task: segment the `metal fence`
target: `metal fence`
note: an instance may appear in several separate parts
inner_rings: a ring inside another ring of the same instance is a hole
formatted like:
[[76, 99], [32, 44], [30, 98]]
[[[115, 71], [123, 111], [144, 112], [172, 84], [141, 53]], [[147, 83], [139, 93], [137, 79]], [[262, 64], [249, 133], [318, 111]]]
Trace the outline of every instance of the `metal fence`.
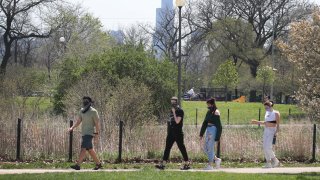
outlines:
[[[65, 121], [61, 119], [48, 119], [43, 122], [33, 122], [29, 120], [21, 120], [21, 123], [16, 122], [9, 124], [1, 124], [0, 129], [1, 138], [0, 141], [0, 156], [5, 159], [18, 159], [22, 160], [35, 159], [59, 159], [70, 160], [77, 157], [80, 150], [81, 133], [79, 128], [73, 132], [71, 139], [70, 134], [67, 130], [70, 125], [70, 121]], [[166, 126], [144, 126], [134, 130], [130, 131], [125, 127], [117, 126], [108, 127], [109, 131], [102, 131], [98, 140], [95, 144], [95, 148], [102, 159], [106, 161], [110, 161], [139, 158], [144, 159], [156, 159], [161, 157], [165, 146], [166, 130]], [[277, 155], [280, 159], [297, 160], [315, 160], [320, 158], [319, 145], [319, 127], [312, 124], [286, 124], [281, 126], [281, 131], [278, 136], [276, 144], [274, 148]], [[262, 142], [263, 128], [252, 125], [224, 125], [222, 134], [220, 148], [221, 157], [225, 159], [235, 160], [244, 159], [255, 161], [256, 160], [263, 160]], [[198, 159], [205, 156], [199, 141], [199, 135], [200, 127], [193, 125], [184, 125], [185, 142], [188, 153], [192, 159]], [[172, 152], [172, 156], [181, 156], [178, 148], [174, 145]], [[125, 130], [120, 133], [120, 129]]]

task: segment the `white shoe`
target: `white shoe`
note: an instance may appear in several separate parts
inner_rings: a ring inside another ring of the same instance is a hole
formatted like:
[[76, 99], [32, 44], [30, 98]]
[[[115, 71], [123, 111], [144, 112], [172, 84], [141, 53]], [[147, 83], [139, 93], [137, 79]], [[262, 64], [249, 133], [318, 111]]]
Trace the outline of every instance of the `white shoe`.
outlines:
[[266, 163], [264, 167], [263, 165], [263, 168], [272, 168], [272, 166], [270, 162], [268, 163]]
[[202, 170], [213, 170], [214, 168], [210, 165], [209, 165]]
[[272, 161], [272, 167], [274, 168], [275, 167], [279, 167], [280, 162], [279, 161], [276, 157], [274, 161]]
[[219, 158], [218, 157], [215, 161], [216, 167], [218, 170], [220, 168], [221, 162], [222, 160]]

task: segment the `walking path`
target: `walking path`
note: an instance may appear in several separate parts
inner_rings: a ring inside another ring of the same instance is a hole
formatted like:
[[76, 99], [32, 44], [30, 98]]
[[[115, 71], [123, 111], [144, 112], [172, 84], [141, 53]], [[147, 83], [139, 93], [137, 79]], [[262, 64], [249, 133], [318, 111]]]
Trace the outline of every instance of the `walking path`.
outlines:
[[[295, 174], [311, 172], [319, 172], [320, 174], [320, 167], [295, 167], [285, 168], [282, 167], [278, 168], [268, 168], [270, 169], [262, 168], [224, 168], [216, 169], [211, 171], [207, 171], [199, 169], [191, 169], [187, 171], [183, 171], [176, 169], [168, 169], [164, 171], [170, 171], [191, 172], [205, 172], [212, 173], [216, 172], [237, 173], [251, 173], [249, 174], [258, 173], [272, 173], [291, 174]], [[86, 172], [131, 172], [140, 171], [140, 169], [103, 169], [96, 171], [89, 169], [83, 169], [78, 171], [70, 169], [0, 169], [0, 175], [3, 174], [25, 174], [25, 173], [29, 174], [50, 173], [57, 173]]]
[[119, 172], [129, 172], [140, 171], [140, 169], [103, 169], [99, 170], [85, 169], [80, 170], [66, 169], [0, 169], [0, 175], [3, 174], [33, 174], [50, 173], [62, 173], [81, 172]]
[[[211, 171], [207, 171], [199, 169], [191, 169], [187, 171], [196, 172], [217, 172], [236, 173], [247, 173], [252, 174], [259, 173], [257, 174], [264, 173], [278, 173], [291, 174], [295, 174], [311, 172], [320, 172], [320, 167], [291, 167], [285, 168], [282, 167], [278, 168], [225, 168], [215, 169]], [[172, 170], [175, 171], [177, 170]]]

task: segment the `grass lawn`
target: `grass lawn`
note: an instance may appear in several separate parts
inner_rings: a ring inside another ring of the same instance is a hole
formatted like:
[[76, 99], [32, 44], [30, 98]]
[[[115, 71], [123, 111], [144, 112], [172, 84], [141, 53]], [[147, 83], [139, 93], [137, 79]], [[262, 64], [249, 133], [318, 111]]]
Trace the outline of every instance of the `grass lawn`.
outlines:
[[[37, 162], [32, 162], [26, 163], [28, 162], [18, 163], [12, 162], [4, 163], [0, 163], [0, 169], [68, 169], [75, 163], [65, 162], [55, 162], [35, 161]], [[103, 168], [106, 169], [154, 169], [155, 163], [151, 162], [150, 163], [136, 162], [135, 163], [131, 162], [132, 163], [103, 163]], [[227, 168], [249, 168], [262, 167], [264, 164], [264, 162], [255, 162], [245, 161], [241, 162], [229, 161], [223, 161], [220, 167]], [[290, 161], [292, 162], [281, 161], [281, 167], [320, 167], [320, 162], [311, 163], [305, 162], [306, 163]], [[206, 161], [201, 163], [197, 162], [193, 162], [190, 166], [194, 169], [203, 169], [206, 165]], [[93, 162], [85, 162], [81, 164], [81, 169], [91, 169], [95, 166]], [[172, 163], [168, 163], [166, 168], [171, 169], [179, 169], [181, 165], [180, 163], [176, 163], [170, 162]]]
[[[217, 102], [217, 106], [221, 113], [221, 118], [223, 125], [228, 124], [228, 108], [229, 110], [229, 124], [249, 124], [252, 119], [259, 119], [259, 107], [260, 109], [260, 119], [264, 121], [264, 116], [265, 112], [264, 107], [261, 103], [248, 103], [226, 102]], [[195, 124], [197, 118], [197, 125], [201, 124], [204, 119], [205, 115], [207, 111], [207, 106], [205, 101], [182, 101], [182, 107], [185, 113], [185, 124]], [[295, 105], [276, 104], [274, 109], [280, 111], [282, 123], [287, 123], [289, 119], [289, 109], [290, 111], [290, 116], [296, 119], [304, 116], [303, 112]]]
[[27, 107], [27, 111], [33, 112], [34, 108], [38, 108], [39, 112], [44, 112], [53, 107], [53, 105], [51, 101], [50, 97], [17, 97], [16, 102], [18, 105], [22, 107], [25, 102], [25, 107]]
[[[151, 179], [155, 180], [162, 179], [212, 179], [216, 178], [221, 179], [319, 179], [320, 173], [289, 174], [241, 174], [218, 172], [214, 172], [210, 173], [206, 172], [197, 172], [175, 171], [159, 171], [154, 168], [154, 163], [137, 163], [115, 164], [107, 163], [103, 165], [105, 169], [139, 169], [142, 171], [132, 172], [85, 172], [77, 171], [70, 173], [57, 173], [35, 174], [0, 175], [0, 179], [28, 179], [32, 180], [41, 179], [131, 179]], [[40, 162], [22, 163], [8, 163], [0, 165], [1, 169], [64, 169], [69, 169], [69, 166], [73, 163], [59, 162], [48, 163], [39, 161]], [[242, 167], [261, 167], [264, 163], [254, 163], [246, 162], [242, 163], [238, 162], [224, 162], [222, 167], [226, 168], [231, 167], [241, 168]], [[293, 162], [284, 162], [282, 166], [289, 167], [297, 167], [320, 166], [319, 162], [310, 164]], [[202, 169], [206, 164], [204, 163], [192, 163], [192, 169]], [[87, 163], [83, 163], [81, 167], [83, 169], [92, 169], [94, 165], [91, 161]], [[181, 165], [177, 163], [170, 163], [166, 165], [168, 169], [178, 169]]]
[[152, 169], [146, 169], [136, 172], [89, 172], [57, 173], [35, 174], [4, 175], [0, 175], [0, 179], [8, 179], [12, 180], [17, 179], [31, 180], [44, 179], [80, 179], [128, 179], [138, 179], [136, 180], [145, 179], [159, 180], [164, 179], [166, 180], [171, 179], [179, 179], [183, 180], [188, 179], [232, 179], [241, 179], [245, 180], [252, 179], [256, 180], [275, 179], [318, 179], [320, 174], [320, 173], [311, 173], [288, 175], [290, 174], [240, 174], [230, 173], [214, 172], [210, 173], [206, 172], [180, 172], [160, 171]]

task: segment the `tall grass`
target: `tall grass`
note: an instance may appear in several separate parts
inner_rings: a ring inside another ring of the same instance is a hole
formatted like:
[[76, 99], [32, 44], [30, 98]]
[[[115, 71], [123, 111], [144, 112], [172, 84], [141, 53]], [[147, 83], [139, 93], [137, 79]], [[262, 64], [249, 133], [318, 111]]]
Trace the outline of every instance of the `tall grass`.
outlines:
[[[69, 135], [66, 130], [70, 124], [61, 118], [52, 117], [48, 117], [42, 122], [34, 122], [29, 119], [23, 120], [22, 135], [22, 157], [24, 160], [31, 159], [68, 159]], [[263, 127], [249, 126], [224, 126], [221, 141], [221, 154], [222, 158], [232, 160], [245, 160], [254, 161], [263, 160], [262, 141]], [[144, 126], [130, 132], [124, 131], [123, 148], [123, 158], [126, 159], [161, 159], [165, 145], [166, 131], [166, 126]], [[282, 159], [297, 160], [306, 160], [311, 158], [312, 142], [312, 124], [299, 125], [293, 124], [281, 125], [281, 131], [277, 139], [277, 143], [274, 148], [278, 157]], [[119, 137], [118, 126], [111, 126], [112, 131], [105, 131], [101, 132], [100, 138], [95, 144], [97, 151], [104, 161], [113, 161], [117, 158]], [[16, 122], [13, 123], [3, 124], [0, 128], [1, 137], [0, 142], [0, 157], [7, 159], [15, 159], [16, 147]], [[184, 125], [185, 142], [188, 153], [192, 159], [202, 161], [206, 159], [199, 141], [199, 136], [200, 126]], [[76, 158], [80, 150], [81, 133], [79, 128], [74, 132], [73, 157]], [[180, 152], [175, 144], [172, 150], [172, 157], [181, 157]], [[320, 151], [317, 149], [317, 157], [320, 158]], [[317, 148], [320, 145], [320, 141], [317, 141]], [[320, 137], [318, 132], [318, 139]]]

